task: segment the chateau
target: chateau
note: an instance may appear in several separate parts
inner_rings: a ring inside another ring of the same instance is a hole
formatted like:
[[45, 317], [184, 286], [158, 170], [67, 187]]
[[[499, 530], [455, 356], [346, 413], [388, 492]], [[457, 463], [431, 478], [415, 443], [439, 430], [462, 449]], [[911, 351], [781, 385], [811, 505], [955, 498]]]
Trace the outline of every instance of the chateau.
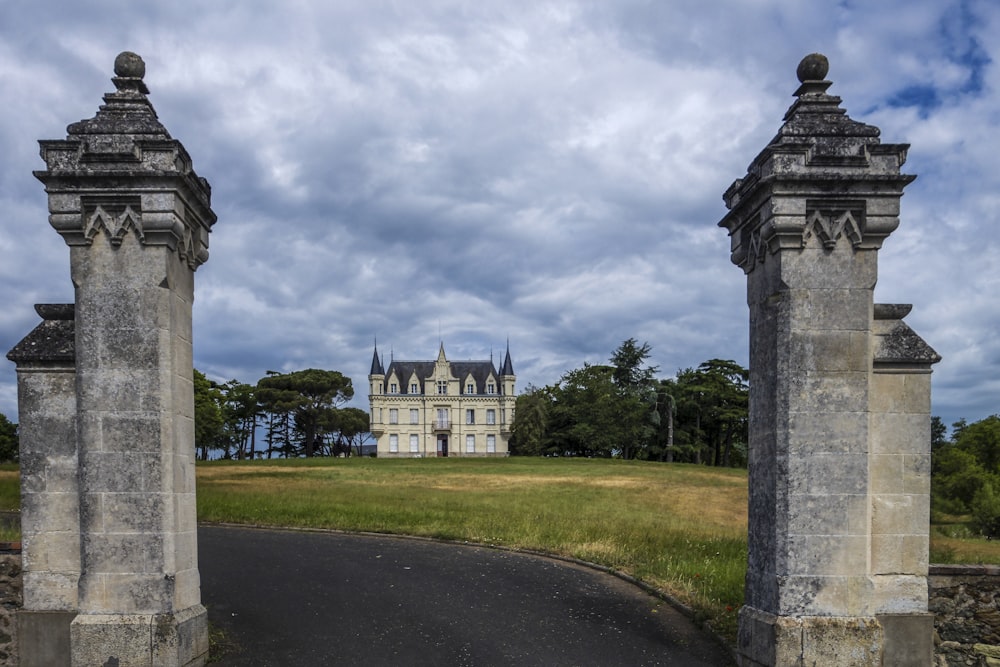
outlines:
[[502, 367], [498, 372], [492, 360], [451, 362], [446, 357], [442, 342], [436, 361], [392, 361], [386, 370], [375, 347], [369, 378], [370, 430], [377, 440], [377, 456], [382, 457], [468, 456], [505, 456], [509, 454], [508, 444], [515, 403], [515, 376], [508, 347]]

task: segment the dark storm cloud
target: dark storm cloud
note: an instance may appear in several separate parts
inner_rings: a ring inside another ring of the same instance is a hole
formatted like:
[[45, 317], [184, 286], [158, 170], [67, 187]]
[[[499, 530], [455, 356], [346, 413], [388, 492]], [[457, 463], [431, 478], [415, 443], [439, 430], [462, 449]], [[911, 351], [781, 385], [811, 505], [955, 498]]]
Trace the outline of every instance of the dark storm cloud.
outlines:
[[[211, 239], [211, 260], [197, 272], [195, 363], [212, 378], [253, 382], [265, 372], [314, 366], [338, 369], [354, 378], [361, 407], [374, 339], [384, 353], [412, 359], [433, 357], [442, 338], [452, 359], [500, 357], [509, 337], [520, 386], [548, 384], [583, 362], [603, 363], [628, 336], [649, 342], [664, 375], [717, 356], [747, 363], [745, 278], [728, 260], [729, 241], [715, 223], [725, 213], [720, 195], [774, 134], [797, 86], [795, 66], [811, 50], [829, 55], [833, 88], [852, 117], [881, 127], [883, 141], [912, 143], [907, 171], [921, 176], [906, 192], [900, 229], [883, 248], [877, 300], [916, 303], [908, 322], [946, 357], [935, 370], [935, 411], [949, 420], [998, 412], [997, 282], [998, 148], [997, 8], [986, 2], [839, 3], [821, 7], [788, 0], [708, 5], [702, 2], [295, 2], [15, 2], [0, 29], [0, 94], [9, 101], [0, 118], [0, 202], [5, 214], [0, 284], [7, 307], [0, 317], [0, 342], [9, 348], [35, 324], [31, 303], [72, 300], [65, 245], [45, 222], [45, 196], [30, 170], [40, 168], [36, 139], [62, 138], [67, 124], [93, 115], [108, 89], [114, 55], [128, 48], [144, 56], [152, 101], [167, 129], [189, 149], [198, 172], [210, 180], [219, 221]], [[13, 368], [0, 372], [0, 412], [15, 414]]]

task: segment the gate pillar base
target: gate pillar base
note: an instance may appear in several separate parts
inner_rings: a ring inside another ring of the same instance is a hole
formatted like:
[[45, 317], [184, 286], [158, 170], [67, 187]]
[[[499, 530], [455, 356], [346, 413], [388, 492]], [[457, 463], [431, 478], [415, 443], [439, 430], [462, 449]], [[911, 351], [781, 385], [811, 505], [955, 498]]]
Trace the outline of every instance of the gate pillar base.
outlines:
[[934, 615], [930, 613], [914, 613], [910, 614], [894, 614], [878, 615], [878, 619], [883, 628], [885, 637], [883, 667], [928, 667], [933, 664], [934, 642]]
[[201, 667], [206, 664], [209, 646], [206, 609], [200, 604], [172, 614], [130, 614], [120, 615], [98, 614], [80, 614], [73, 621], [71, 627], [72, 663], [74, 667], [94, 666], [115, 667], [164, 667], [168, 666]]
[[76, 611], [40, 611], [23, 609], [17, 612], [18, 644], [21, 667], [70, 667], [70, 625], [76, 615]]
[[824, 665], [835, 665], [843, 667], [882, 667], [885, 642], [885, 633], [882, 625], [876, 617], [813, 616], [780, 616], [745, 606], [740, 612], [737, 656], [739, 667], [810, 667]]

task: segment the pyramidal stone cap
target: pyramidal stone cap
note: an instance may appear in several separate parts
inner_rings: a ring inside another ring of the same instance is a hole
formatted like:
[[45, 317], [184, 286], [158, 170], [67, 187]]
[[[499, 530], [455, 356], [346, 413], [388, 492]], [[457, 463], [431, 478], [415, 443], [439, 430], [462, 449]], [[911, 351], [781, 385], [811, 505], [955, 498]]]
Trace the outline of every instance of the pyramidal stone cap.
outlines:
[[46, 169], [33, 172], [49, 193], [50, 223], [70, 246], [88, 246], [99, 233], [106, 232], [112, 245], [118, 247], [126, 234], [134, 233], [145, 246], [165, 245], [177, 251], [193, 270], [207, 259], [208, 234], [217, 217], [211, 208], [211, 186], [193, 170], [191, 158], [181, 143], [173, 138], [159, 119], [148, 97], [149, 91], [143, 79], [147, 69], [143, 59], [132, 51], [123, 51], [115, 58], [112, 82], [117, 90], [105, 94], [95, 116], [68, 125], [66, 139], [39, 141]]

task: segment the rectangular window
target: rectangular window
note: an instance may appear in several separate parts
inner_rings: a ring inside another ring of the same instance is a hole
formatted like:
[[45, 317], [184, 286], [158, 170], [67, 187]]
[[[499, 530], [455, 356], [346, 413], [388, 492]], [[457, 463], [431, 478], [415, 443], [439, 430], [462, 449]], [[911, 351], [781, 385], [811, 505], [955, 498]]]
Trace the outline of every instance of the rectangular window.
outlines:
[[473, 394], [474, 392], [474, 385], [470, 383], [466, 385], [466, 394]]
[[441, 429], [445, 429], [449, 428], [449, 417], [447, 408], [437, 408], [437, 428]]
[[411, 434], [409, 438], [409, 451], [412, 453], [419, 453], [419, 436], [416, 434]]
[[496, 453], [496, 439], [495, 435], [487, 435], [487, 453]]
[[466, 409], [466, 424], [475, 424], [475, 413], [474, 409]]
[[495, 387], [493, 383], [488, 383], [487, 388], [487, 394], [491, 394], [491, 395], [495, 393]]
[[419, 409], [410, 409], [410, 424], [419, 424]]
[[410, 385], [410, 393], [413, 394], [417, 394], [418, 392], [418, 386], [415, 382]]
[[398, 424], [398, 409], [394, 408], [390, 408], [389, 413], [389, 424]]
[[447, 381], [438, 381], [437, 386], [437, 393], [440, 395], [447, 395]]
[[475, 453], [475, 435], [466, 435], [466, 453]]
[[395, 383], [391, 383], [390, 388], [390, 393], [394, 393], [393, 394], [397, 393], [397, 384]]
[[398, 452], [398, 436], [394, 434], [389, 436], [389, 450], [392, 454]]
[[489, 425], [494, 425], [496, 422], [496, 411], [493, 409], [487, 409], [486, 414], [486, 423]]

